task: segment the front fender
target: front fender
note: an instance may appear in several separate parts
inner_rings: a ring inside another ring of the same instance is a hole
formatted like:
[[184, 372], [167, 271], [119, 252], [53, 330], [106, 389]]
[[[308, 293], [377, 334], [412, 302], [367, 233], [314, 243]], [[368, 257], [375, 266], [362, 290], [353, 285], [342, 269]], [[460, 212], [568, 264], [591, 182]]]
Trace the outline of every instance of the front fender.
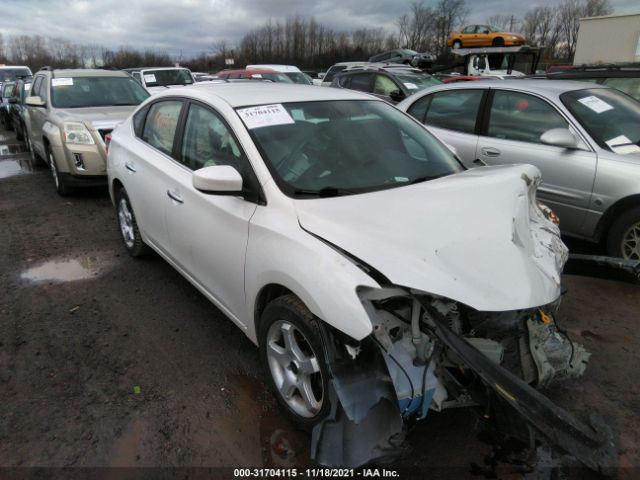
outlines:
[[255, 308], [258, 296], [263, 287], [272, 284], [284, 286], [298, 296], [312, 313], [336, 329], [357, 340], [363, 339], [372, 332], [372, 324], [356, 292], [358, 286], [379, 287], [378, 283], [341, 253], [301, 229], [292, 211], [274, 214], [260, 207], [251, 221], [245, 269], [245, 279], [247, 311], [249, 318], [247, 335], [257, 344], [257, 323], [259, 319], [255, 318]]

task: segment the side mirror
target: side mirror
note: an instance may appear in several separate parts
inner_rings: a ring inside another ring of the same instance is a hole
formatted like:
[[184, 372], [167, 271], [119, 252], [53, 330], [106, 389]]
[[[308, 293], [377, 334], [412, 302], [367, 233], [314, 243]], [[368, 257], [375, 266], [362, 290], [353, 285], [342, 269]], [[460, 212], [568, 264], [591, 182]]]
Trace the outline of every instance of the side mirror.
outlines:
[[578, 147], [578, 140], [574, 134], [567, 128], [555, 128], [545, 131], [540, 137], [541, 143], [554, 146], [571, 149]]
[[25, 102], [27, 106], [38, 107], [43, 107], [46, 105], [43, 99], [39, 96], [30, 96], [28, 97], [27, 97]]
[[230, 195], [237, 195], [242, 194], [243, 182], [241, 175], [234, 167], [226, 165], [204, 167], [193, 172], [192, 181], [193, 187], [204, 193]]
[[398, 102], [402, 101], [406, 97], [404, 93], [400, 90], [398, 89], [399, 90], [394, 90], [389, 93], [389, 97], [394, 101]]
[[8, 100], [9, 105], [10, 104], [16, 104], [18, 103], [18, 99], [14, 97], [13, 97]]

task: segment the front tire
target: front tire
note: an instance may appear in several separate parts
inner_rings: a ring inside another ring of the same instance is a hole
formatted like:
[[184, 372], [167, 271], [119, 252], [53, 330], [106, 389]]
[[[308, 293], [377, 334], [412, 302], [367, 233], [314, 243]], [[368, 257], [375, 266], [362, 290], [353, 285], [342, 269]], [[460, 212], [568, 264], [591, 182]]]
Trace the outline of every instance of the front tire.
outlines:
[[503, 38], [499, 37], [497, 38], [495, 38], [492, 42], [492, 46], [497, 47], [504, 47], [505, 43]]
[[47, 155], [49, 164], [57, 193], [61, 196], [66, 196], [70, 194], [72, 190], [62, 175], [60, 175], [55, 158], [51, 150], [52, 149], [47, 148]]
[[288, 417], [302, 430], [311, 431], [315, 425], [327, 416], [330, 411], [330, 404], [328, 392], [329, 372], [325, 359], [319, 321], [294, 294], [290, 294], [275, 299], [268, 304], [261, 316], [258, 335], [261, 360], [266, 370], [270, 386], [278, 402]]
[[640, 260], [640, 207], [635, 207], [623, 213], [612, 223], [607, 236], [607, 253], [611, 256], [620, 257], [631, 260]]
[[125, 189], [121, 187], [116, 194], [116, 205], [118, 224], [124, 245], [128, 252], [133, 257], [139, 257], [149, 253], [149, 248], [142, 239], [130, 201]]

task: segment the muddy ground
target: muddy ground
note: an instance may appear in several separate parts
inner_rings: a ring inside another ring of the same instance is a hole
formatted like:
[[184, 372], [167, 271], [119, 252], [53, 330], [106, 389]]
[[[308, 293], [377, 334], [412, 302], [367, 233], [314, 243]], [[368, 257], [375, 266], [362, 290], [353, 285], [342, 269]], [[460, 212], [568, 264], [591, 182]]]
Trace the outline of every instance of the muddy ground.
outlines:
[[[5, 135], [0, 144], [0, 478], [86, 478], [97, 471], [102, 478], [157, 478], [168, 475], [172, 478], [233, 478], [233, 467], [308, 466], [308, 435], [295, 431], [279, 413], [273, 398], [266, 388], [256, 349], [243, 333], [157, 255], [135, 261], [122, 248], [107, 190], [82, 191], [63, 199], [54, 192], [51, 176], [43, 167], [32, 167], [26, 154], [14, 154], [6, 145], [16, 142]], [[612, 419], [619, 431], [621, 478], [639, 478], [640, 399], [638, 393], [640, 286], [583, 277], [565, 276], [566, 294], [561, 308], [560, 325], [593, 353], [585, 378], [554, 389], [548, 394], [561, 405], [584, 414], [596, 410]], [[484, 478], [472, 464], [483, 466], [492, 447], [479, 441], [477, 416], [468, 410], [433, 413], [409, 434], [410, 452], [386, 468], [400, 469], [405, 478]], [[555, 461], [540, 461], [529, 478], [595, 478], [581, 467], [548, 468]], [[522, 478], [513, 465], [499, 464], [495, 472], [499, 478]], [[93, 467], [207, 467], [195, 470], [97, 469]]]

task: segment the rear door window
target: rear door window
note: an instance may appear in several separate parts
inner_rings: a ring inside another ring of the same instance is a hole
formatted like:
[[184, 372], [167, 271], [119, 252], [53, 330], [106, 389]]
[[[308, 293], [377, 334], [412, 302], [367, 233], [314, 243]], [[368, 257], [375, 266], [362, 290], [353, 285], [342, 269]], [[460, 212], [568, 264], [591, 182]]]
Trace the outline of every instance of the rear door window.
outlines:
[[167, 100], [158, 102], [152, 105], [149, 110], [144, 126], [142, 140], [162, 152], [168, 155], [172, 154], [175, 136], [176, 131], [182, 108], [184, 102], [177, 100]]
[[424, 123], [430, 126], [463, 132], [473, 134], [475, 131], [476, 122], [484, 91], [480, 89], [472, 90], [461, 90], [455, 89], [452, 90], [434, 93], [431, 97], [431, 101], [427, 109]]
[[362, 73], [351, 76], [350, 89], [370, 93], [371, 91], [371, 82], [373, 74], [371, 73]]

